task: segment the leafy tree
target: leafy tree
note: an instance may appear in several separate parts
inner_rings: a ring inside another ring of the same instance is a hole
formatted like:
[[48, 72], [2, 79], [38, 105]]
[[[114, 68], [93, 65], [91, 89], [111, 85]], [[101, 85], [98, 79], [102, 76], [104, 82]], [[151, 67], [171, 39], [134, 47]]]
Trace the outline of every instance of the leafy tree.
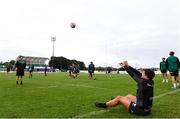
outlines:
[[9, 63], [14, 66], [15, 64], [15, 60], [11, 60]]
[[64, 57], [51, 57], [50, 61], [49, 62], [49, 66], [54, 68], [55, 69], [56, 68], [62, 70], [68, 70], [70, 65], [74, 64], [79, 66], [80, 70], [81, 70], [85, 69], [85, 65], [84, 62], [75, 60], [71, 60]]
[[103, 67], [100, 66], [95, 68], [97, 71], [105, 71], [105, 67]]

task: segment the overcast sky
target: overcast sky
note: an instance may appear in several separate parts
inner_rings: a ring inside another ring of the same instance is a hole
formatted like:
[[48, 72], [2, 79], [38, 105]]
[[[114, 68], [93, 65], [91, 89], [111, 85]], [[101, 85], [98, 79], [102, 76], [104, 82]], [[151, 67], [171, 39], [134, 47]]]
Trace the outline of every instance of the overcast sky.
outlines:
[[[150, 67], [154, 66], [157, 68], [162, 57], [168, 57], [169, 51], [174, 50], [176, 56], [180, 57], [180, 0], [0, 0], [0, 61], [6, 61], [14, 59], [19, 55], [31, 56], [50, 57], [52, 54], [52, 46], [51, 37], [56, 37], [55, 48], [55, 56], [63, 56], [70, 59], [74, 59], [84, 61], [87, 66], [90, 61], [93, 61], [96, 66], [112, 66], [117, 67], [119, 62], [123, 60], [128, 60], [131, 65], [137, 67]], [[77, 26], [75, 29], [70, 28], [70, 22], [75, 22]]]

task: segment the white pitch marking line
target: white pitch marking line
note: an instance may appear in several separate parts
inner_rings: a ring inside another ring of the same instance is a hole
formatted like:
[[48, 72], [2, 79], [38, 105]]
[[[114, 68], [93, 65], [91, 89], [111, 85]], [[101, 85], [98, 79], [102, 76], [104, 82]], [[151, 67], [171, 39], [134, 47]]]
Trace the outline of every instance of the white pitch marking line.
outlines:
[[170, 91], [163, 94], [161, 94], [157, 96], [153, 97], [153, 99], [157, 99], [167, 95], [175, 93], [180, 91], [180, 89], [175, 90], [171, 91]]
[[104, 88], [96, 87], [84, 85], [75, 84], [63, 83], [58, 83], [60, 82], [54, 84], [62, 84], [70, 86], [79, 87], [93, 88], [96, 89], [108, 90], [112, 90], [114, 89]]
[[59, 87], [57, 86], [53, 85], [55, 86], [51, 85], [53, 86], [41, 87], [36, 87], [39, 88], [52, 88]]
[[81, 118], [93, 115], [100, 114], [111, 111], [109, 110], [102, 110], [98, 111], [93, 111], [89, 113], [78, 116], [77, 116], [73, 118]]
[[[104, 88], [96, 87], [84, 85], [75, 84], [61, 83], [54, 83], [57, 84], [63, 84], [63, 86], [66, 85], [67, 86], [80, 87], [91, 88], [95, 89], [108, 90], [112, 90], [114, 89]], [[57, 85], [53, 85], [55, 86], [51, 85], [53, 86], [41, 87], [36, 87], [39, 88], [54, 88], [59, 86]]]

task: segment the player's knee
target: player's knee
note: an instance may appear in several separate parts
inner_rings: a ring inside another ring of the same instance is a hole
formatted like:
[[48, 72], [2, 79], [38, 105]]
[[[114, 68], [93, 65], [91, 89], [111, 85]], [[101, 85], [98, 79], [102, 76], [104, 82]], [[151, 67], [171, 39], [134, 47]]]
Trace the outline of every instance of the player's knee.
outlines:
[[125, 97], [132, 97], [134, 95], [129, 94]]
[[124, 96], [117, 96], [116, 99], [119, 100]]

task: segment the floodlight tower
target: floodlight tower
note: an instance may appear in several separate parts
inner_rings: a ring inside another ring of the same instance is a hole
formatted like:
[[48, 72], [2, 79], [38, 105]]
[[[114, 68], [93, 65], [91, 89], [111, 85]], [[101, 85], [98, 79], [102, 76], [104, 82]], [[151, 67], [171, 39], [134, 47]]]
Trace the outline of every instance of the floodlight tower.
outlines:
[[52, 55], [54, 58], [54, 42], [56, 41], [56, 37], [51, 37], [51, 41], [53, 42], [53, 51]]

